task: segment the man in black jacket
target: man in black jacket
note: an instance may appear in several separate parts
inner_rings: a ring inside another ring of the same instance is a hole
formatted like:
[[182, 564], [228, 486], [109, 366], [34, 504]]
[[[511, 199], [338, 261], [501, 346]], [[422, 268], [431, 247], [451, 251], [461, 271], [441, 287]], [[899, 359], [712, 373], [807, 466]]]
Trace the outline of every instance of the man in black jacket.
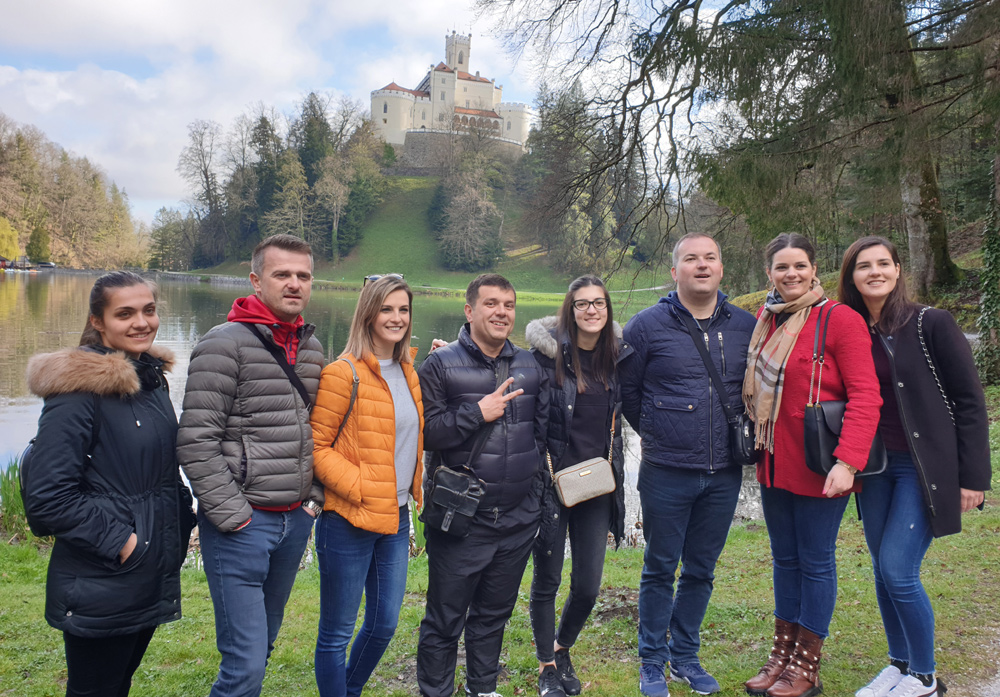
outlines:
[[[511, 615], [539, 522], [539, 498], [548, 409], [548, 380], [530, 353], [507, 341], [514, 327], [516, 295], [511, 283], [497, 274], [482, 274], [466, 289], [466, 321], [456, 341], [431, 353], [419, 368], [425, 420], [424, 439], [426, 451], [435, 452], [434, 466], [459, 467], [468, 465], [484, 484], [484, 493], [466, 538], [426, 527], [429, 574], [425, 616], [421, 623], [417, 660], [418, 685], [424, 697], [447, 697], [453, 693], [458, 641], [464, 627], [467, 662], [466, 694], [475, 697], [495, 696], [504, 626]], [[489, 433], [474, 461], [469, 460], [483, 428]]]

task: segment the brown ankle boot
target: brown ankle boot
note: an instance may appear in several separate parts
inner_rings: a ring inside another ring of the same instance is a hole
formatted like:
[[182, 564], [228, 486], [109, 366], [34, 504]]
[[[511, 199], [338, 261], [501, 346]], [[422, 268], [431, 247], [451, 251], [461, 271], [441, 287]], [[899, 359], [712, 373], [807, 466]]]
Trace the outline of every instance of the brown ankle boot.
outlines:
[[800, 626], [797, 640], [792, 658], [774, 684], [766, 693], [770, 697], [812, 697], [822, 692], [822, 684], [818, 676], [823, 638]]
[[755, 677], [745, 682], [745, 687], [748, 694], [761, 696], [767, 694], [767, 690], [771, 687], [785, 668], [792, 656], [799, 629], [797, 625], [775, 617], [775, 630], [774, 643], [768, 660]]

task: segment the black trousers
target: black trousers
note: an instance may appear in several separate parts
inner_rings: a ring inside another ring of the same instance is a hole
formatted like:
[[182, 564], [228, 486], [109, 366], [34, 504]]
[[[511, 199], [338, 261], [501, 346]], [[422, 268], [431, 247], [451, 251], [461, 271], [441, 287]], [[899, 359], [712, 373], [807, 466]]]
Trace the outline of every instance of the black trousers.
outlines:
[[458, 643], [463, 631], [465, 636], [467, 687], [473, 694], [494, 692], [496, 686], [504, 629], [516, 603], [519, 588], [538, 527], [537, 522], [507, 526], [502, 513], [496, 520], [492, 514], [480, 513], [474, 521], [468, 538], [458, 538], [427, 528], [426, 534], [429, 574], [425, 614], [420, 626], [417, 659], [417, 678], [421, 694], [427, 697], [449, 697], [454, 691]]
[[91, 638], [81, 637], [64, 632], [64, 642], [68, 674], [66, 697], [127, 697], [131, 686], [131, 680], [141, 661], [155, 631], [154, 627], [135, 633], [102, 638]]
[[[561, 647], [570, 648], [576, 641], [593, 608], [599, 594], [607, 546], [613, 494], [607, 494], [578, 504], [570, 509], [562, 506], [556, 543], [551, 550], [535, 548], [533, 552], [534, 565], [530, 603], [530, 614], [538, 661], [545, 663], [554, 661], [554, 640], [558, 640]], [[569, 534], [571, 553], [571, 568], [570, 589], [564, 605], [557, 636], [555, 632], [555, 600], [562, 578], [567, 527]]]

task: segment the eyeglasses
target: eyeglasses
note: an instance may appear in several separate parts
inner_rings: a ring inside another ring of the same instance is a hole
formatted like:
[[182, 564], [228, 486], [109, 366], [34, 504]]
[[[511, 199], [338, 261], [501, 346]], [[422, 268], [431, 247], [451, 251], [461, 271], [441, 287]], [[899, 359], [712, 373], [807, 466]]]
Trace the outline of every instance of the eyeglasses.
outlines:
[[599, 298], [592, 300], [586, 300], [582, 299], [573, 301], [572, 305], [577, 311], [584, 312], [588, 310], [591, 305], [597, 310], [604, 310], [607, 306], [607, 301], [603, 298]]
[[394, 279], [403, 280], [404, 278], [403, 274], [393, 273], [387, 274], [376, 274], [365, 276], [363, 280], [363, 286], [368, 282], [374, 282], [382, 278], [390, 278]]

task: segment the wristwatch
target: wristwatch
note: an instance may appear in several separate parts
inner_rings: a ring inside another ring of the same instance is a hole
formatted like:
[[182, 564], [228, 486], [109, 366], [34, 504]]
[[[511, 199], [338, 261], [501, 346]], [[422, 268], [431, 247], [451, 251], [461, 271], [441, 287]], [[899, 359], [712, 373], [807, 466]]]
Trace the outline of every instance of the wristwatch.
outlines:
[[838, 460], [836, 464], [840, 465], [849, 471], [852, 475], [856, 475], [858, 471], [857, 468], [850, 465], [845, 462]]
[[323, 509], [320, 504], [313, 500], [308, 500], [302, 503], [303, 508], [310, 510], [314, 515], [314, 517], [318, 517], [322, 513]]

